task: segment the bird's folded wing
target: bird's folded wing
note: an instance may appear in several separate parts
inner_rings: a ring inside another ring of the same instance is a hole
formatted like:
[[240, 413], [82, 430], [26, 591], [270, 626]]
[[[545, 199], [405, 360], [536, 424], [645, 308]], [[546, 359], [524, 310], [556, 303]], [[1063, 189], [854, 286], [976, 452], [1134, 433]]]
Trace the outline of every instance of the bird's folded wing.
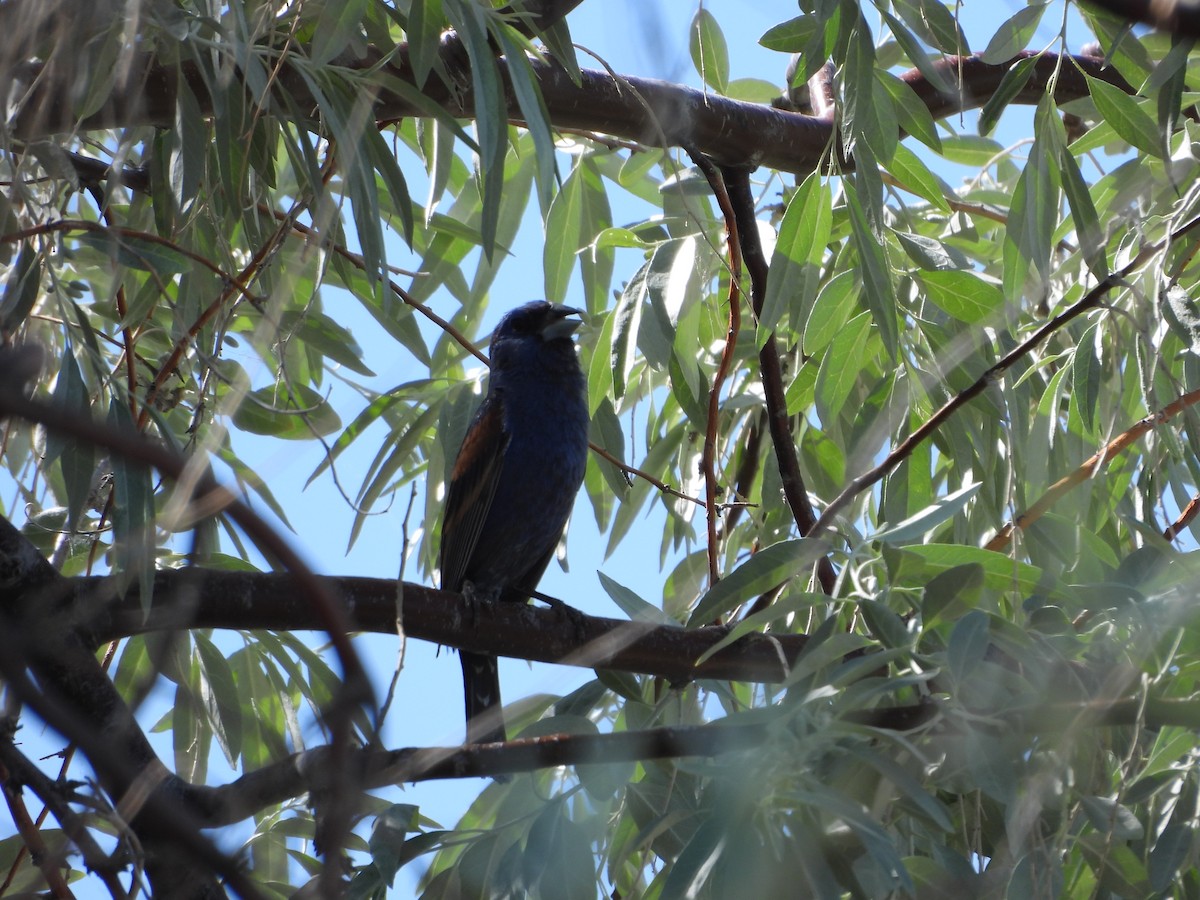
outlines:
[[486, 398], [468, 429], [451, 475], [445, 504], [439, 564], [442, 590], [461, 590], [466, 570], [491, 506], [500, 478], [509, 437], [503, 426], [502, 398], [494, 394]]

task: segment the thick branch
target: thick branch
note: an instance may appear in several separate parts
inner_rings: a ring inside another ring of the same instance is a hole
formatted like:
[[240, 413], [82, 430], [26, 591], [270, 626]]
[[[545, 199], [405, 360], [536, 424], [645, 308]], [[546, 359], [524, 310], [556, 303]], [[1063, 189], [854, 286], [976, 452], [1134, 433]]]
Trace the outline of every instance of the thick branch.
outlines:
[[[724, 166], [764, 166], [801, 175], [815, 169], [834, 133], [831, 121], [752, 103], [741, 102], [667, 82], [584, 69], [578, 86], [558, 65], [535, 61], [531, 63], [553, 126], [598, 132], [652, 145], [690, 146]], [[149, 125], [169, 127], [173, 121], [178, 80], [185, 80], [205, 115], [214, 109], [205, 79], [196, 64], [164, 65], [146, 56], [133, 60], [106, 106], [83, 121], [83, 130]], [[938, 61], [948, 83], [963, 84], [958, 96], [942, 95], [916, 70], [903, 75], [937, 118], [979, 106], [991, 96], [1012, 64], [1026, 53], [1000, 65], [989, 65], [974, 57], [949, 57]], [[42, 69], [31, 63], [15, 72], [19, 85], [31, 90], [14, 121], [14, 131], [26, 139], [75, 130], [80, 125], [68, 101], [72, 94], [51, 78], [36, 80]], [[1071, 56], [1059, 71], [1060, 57], [1050, 53], [1039, 55], [1029, 80], [1012, 103], [1035, 103], [1043, 96], [1052, 75], [1057, 74], [1055, 97], [1059, 104], [1089, 95], [1085, 74], [1130, 89], [1118, 73], [1092, 56]], [[433, 104], [457, 118], [473, 118], [476, 107], [468, 78], [453, 91], [433, 78], [419, 89], [430, 103], [418, 103], [413, 94], [389, 90], [386, 83], [377, 87], [376, 119], [389, 121], [404, 117], [427, 117]], [[372, 79], [375, 69], [416, 88], [405, 46], [400, 46], [384, 62], [377, 52], [341, 63], [343, 68]], [[302, 76], [283, 64], [278, 82], [290, 95], [290, 108], [315, 111], [319, 106]], [[496, 61], [504, 80], [509, 116], [519, 120], [522, 115], [508, 81], [506, 61]]]
[[1192, 0], [1088, 0], [1089, 4], [1115, 14], [1123, 20], [1131, 20], [1143, 22], [1163, 31], [1196, 37], [1200, 37], [1200, 7]]
[[[544, 662], [655, 675], [678, 681], [701, 678], [758, 682], [781, 682], [806, 645], [805, 635], [747, 635], [702, 662], [697, 661], [729, 633], [720, 627], [688, 629], [582, 615], [566, 617], [557, 611], [518, 604], [470, 604], [457, 594], [406, 582], [403, 593], [404, 635], [470, 651]], [[296, 587], [296, 579], [286, 574], [185, 569], [157, 571], [149, 613], [145, 617], [135, 585], [124, 595], [113, 599], [109, 581], [98, 577], [76, 579], [73, 605], [80, 617], [74, 624], [95, 644], [135, 634], [182, 628], [322, 630], [321, 617]], [[396, 630], [396, 582], [386, 579], [347, 577], [321, 579], [323, 588], [337, 599], [353, 630], [393, 635]]]

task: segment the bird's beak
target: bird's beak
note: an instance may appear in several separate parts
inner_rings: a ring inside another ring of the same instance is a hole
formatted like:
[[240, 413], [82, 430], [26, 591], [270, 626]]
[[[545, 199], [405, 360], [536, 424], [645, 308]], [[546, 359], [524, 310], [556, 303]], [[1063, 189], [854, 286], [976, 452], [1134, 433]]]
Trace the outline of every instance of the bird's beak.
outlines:
[[542, 328], [541, 333], [544, 340], [554, 340], [560, 338], [569, 338], [582, 323], [577, 319], [567, 318], [574, 315], [582, 315], [582, 310], [566, 307], [555, 307], [550, 314], [555, 318]]

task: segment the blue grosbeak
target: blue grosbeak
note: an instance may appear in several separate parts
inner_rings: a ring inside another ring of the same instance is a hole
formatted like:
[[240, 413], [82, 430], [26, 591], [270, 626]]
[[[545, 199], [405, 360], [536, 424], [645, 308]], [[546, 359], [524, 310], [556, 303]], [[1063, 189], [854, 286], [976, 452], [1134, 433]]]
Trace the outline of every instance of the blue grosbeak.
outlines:
[[[566, 318], [580, 311], [536, 300], [507, 313], [497, 326], [491, 341], [491, 367], [487, 395], [468, 428], [450, 476], [443, 519], [439, 561], [442, 588], [482, 600], [527, 602], [557, 547], [585, 472], [589, 425], [584, 380], [570, 336], [580, 322]], [[496, 656], [462, 651], [468, 743], [505, 741]]]

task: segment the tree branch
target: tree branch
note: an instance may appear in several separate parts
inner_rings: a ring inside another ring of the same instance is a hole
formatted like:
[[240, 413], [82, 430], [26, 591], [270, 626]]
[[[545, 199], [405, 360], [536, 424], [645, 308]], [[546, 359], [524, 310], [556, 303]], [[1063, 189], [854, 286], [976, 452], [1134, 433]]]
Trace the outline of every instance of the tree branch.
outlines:
[[[778, 341], [773, 336], [765, 342], [759, 353], [759, 366], [764, 392], [767, 420], [785, 497], [801, 536], [812, 535], [816, 520], [800, 467], [787, 409]], [[752, 304], [756, 318], [760, 313], [766, 294], [769, 269], [758, 233], [749, 173], [745, 169], [725, 168], [723, 173], [730, 199], [737, 217], [743, 256], [752, 286]], [[818, 579], [824, 592], [832, 596], [836, 585], [836, 573], [827, 556], [818, 561]]]
[[[514, 603], [470, 603], [458, 594], [405, 582], [402, 612], [406, 637], [471, 651], [557, 664], [661, 676], [676, 681], [707, 679], [780, 683], [803, 651], [808, 637], [800, 634], [749, 634], [713, 653], [713, 648], [729, 635], [723, 626], [689, 629], [576, 614], [566, 618], [559, 611]], [[322, 630], [321, 617], [288, 574], [235, 572], [189, 568], [157, 571], [149, 609], [144, 609], [136, 585], [117, 597], [110, 580], [100, 577], [73, 578], [72, 617], [68, 627], [79, 629], [91, 646], [136, 634], [191, 628], [298, 630]], [[397, 585], [393, 580], [346, 576], [318, 578], [345, 615], [349, 631], [395, 634]], [[0, 529], [13, 527], [0, 518]]]
[[[818, 165], [833, 134], [832, 121], [740, 101], [666, 82], [583, 69], [579, 85], [558, 65], [534, 60], [530, 62], [553, 126], [595, 131], [651, 145], [692, 146], [722, 166], [767, 167], [805, 175]], [[27, 140], [53, 133], [147, 125], [170, 127], [175, 113], [175, 96], [180, 79], [187, 84], [204, 114], [211, 114], [214, 105], [204, 76], [197, 63], [163, 64], [146, 55], [133, 58], [106, 106], [80, 121], [69, 104], [72, 93], [53, 78], [40, 78], [41, 63], [26, 63], [14, 68], [15, 92], [29, 92], [13, 120], [13, 131]], [[1089, 95], [1085, 74], [1133, 91], [1118, 73], [1093, 56], [1072, 55], [1062, 67], [1058, 54], [1025, 52], [1004, 63], [989, 66], [977, 57], [946, 57], [937, 62], [950, 83], [963, 85], [960, 95], [943, 95], [915, 69], [902, 76], [937, 118], [980, 106], [991, 96], [1015, 61], [1030, 56], [1038, 57], [1028, 81], [1011, 103], [1036, 104], [1056, 76], [1054, 97], [1059, 104]], [[342, 69], [371, 80], [377, 95], [375, 119], [389, 121], [404, 117], [428, 117], [433, 105], [455, 118], [473, 118], [475, 105], [469, 79], [452, 89], [432, 78], [417, 93], [396, 91], [375, 82], [377, 70], [414, 88], [416, 82], [403, 44], [384, 57], [374, 50], [360, 59], [339, 60]], [[302, 75], [284, 64], [279, 69], [278, 88], [289, 92], [291, 109], [314, 110], [320, 107]], [[523, 118], [502, 59], [497, 59], [510, 118]]]

